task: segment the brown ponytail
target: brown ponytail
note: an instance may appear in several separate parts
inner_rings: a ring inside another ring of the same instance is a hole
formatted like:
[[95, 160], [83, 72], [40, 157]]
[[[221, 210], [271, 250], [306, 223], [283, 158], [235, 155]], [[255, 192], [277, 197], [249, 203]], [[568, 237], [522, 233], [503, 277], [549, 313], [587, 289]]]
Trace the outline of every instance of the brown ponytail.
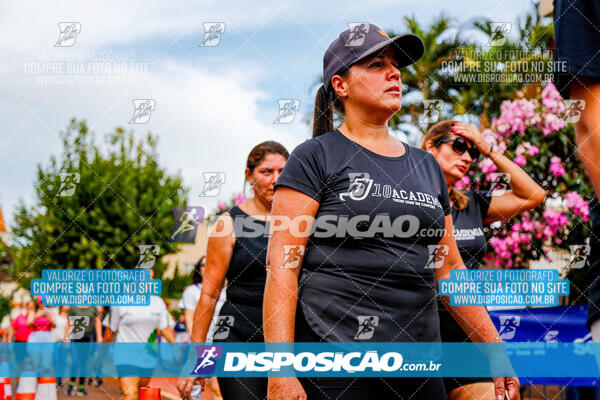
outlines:
[[[447, 136], [450, 131], [451, 126], [455, 123], [455, 121], [449, 120], [445, 120], [433, 125], [424, 135], [423, 140], [420, 148], [426, 150], [426, 142], [431, 141], [435, 143]], [[449, 195], [451, 200], [454, 201], [454, 207], [459, 211], [467, 208], [469, 199], [466, 193], [462, 190], [452, 187], [451, 187]]]
[[[343, 116], [345, 112], [343, 103], [332, 88], [330, 93], [326, 92], [323, 85], [321, 85], [316, 94], [313, 119], [313, 133], [312, 137], [314, 138], [332, 130], [333, 130], [334, 115], [334, 111]], [[349, 68], [347, 68], [335, 74], [344, 78], [349, 74]]]
[[333, 109], [332, 104], [325, 90], [323, 85], [321, 85], [317, 92], [315, 100], [313, 120], [313, 138], [330, 131], [333, 129]]

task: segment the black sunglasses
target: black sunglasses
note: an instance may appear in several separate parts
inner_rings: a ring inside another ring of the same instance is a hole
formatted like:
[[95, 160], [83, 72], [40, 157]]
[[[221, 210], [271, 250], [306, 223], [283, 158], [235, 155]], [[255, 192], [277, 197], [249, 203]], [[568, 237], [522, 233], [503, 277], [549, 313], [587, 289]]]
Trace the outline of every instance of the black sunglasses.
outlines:
[[466, 140], [462, 137], [458, 137], [454, 139], [442, 139], [437, 141], [435, 145], [436, 147], [443, 143], [452, 143], [452, 147], [455, 152], [460, 155], [464, 154], [465, 151], [468, 151], [469, 155], [470, 155], [473, 162], [477, 161], [480, 155], [479, 150], [474, 146], [469, 146]]

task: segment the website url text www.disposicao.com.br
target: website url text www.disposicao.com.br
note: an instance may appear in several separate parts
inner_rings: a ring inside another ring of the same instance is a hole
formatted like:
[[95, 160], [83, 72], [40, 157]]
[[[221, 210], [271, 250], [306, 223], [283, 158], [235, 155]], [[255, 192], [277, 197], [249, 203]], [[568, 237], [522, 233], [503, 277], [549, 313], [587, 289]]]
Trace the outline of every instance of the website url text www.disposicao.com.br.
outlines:
[[111, 305], [115, 306], [124, 305], [149, 305], [149, 297], [144, 294], [125, 294], [121, 295], [107, 294], [55, 294], [57, 295], [47, 294], [45, 296], [45, 300], [44, 304], [48, 306], [71, 305], [87, 305], [91, 304], [98, 305]]
[[283, 368], [292, 368], [298, 372], [360, 372], [370, 371], [377, 372], [394, 372], [401, 371], [405, 372], [416, 371], [439, 371], [441, 364], [432, 361], [417, 363], [405, 363], [402, 354], [395, 352], [389, 352], [379, 355], [377, 351], [368, 351], [364, 353], [360, 352], [341, 353], [335, 352], [322, 352], [318, 353], [304, 352], [296, 354], [289, 352], [261, 352], [257, 353], [227, 352], [224, 365], [224, 371], [241, 371], [256, 372], [279, 371]]

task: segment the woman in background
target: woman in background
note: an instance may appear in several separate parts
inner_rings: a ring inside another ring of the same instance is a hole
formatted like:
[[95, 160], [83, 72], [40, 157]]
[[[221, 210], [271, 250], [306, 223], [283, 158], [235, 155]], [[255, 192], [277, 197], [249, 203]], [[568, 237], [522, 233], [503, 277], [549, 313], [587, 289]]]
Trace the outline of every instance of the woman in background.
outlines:
[[[238, 342], [264, 342], [263, 330], [262, 305], [266, 274], [266, 262], [269, 230], [266, 222], [271, 210], [275, 184], [289, 156], [287, 150], [279, 143], [272, 141], [266, 141], [254, 147], [247, 158], [245, 174], [247, 180], [252, 186], [254, 196], [222, 214], [217, 221], [214, 229], [209, 236], [207, 248], [207, 258], [200, 299], [195, 309], [191, 342], [197, 343], [205, 341], [225, 279], [227, 279], [227, 298], [222, 308], [213, 333], [213, 341]], [[218, 383], [224, 400], [265, 399], [267, 392], [267, 378], [253, 378], [219, 378]], [[196, 378], [183, 378], [179, 380], [178, 388], [183, 398], [188, 398]], [[250, 230], [250, 226], [258, 228], [258, 232]], [[200, 383], [204, 385], [205, 380], [201, 378]]]
[[56, 342], [53, 359], [56, 373], [56, 379], [58, 387], [62, 386], [62, 381], [66, 356], [66, 351], [65, 346], [63, 343], [66, 333], [68, 321], [68, 314], [70, 307], [66, 306], [59, 306], [55, 318], [55, 325], [52, 331], [54, 343]]
[[[539, 205], [545, 199], [545, 191], [521, 168], [488, 144], [474, 125], [451, 121], [443, 121], [432, 126], [424, 136], [421, 148], [433, 154], [443, 171], [452, 208], [452, 216], [455, 240], [465, 266], [470, 269], [478, 269], [482, 263], [487, 247], [484, 231], [484, 225], [513, 218]], [[503, 194], [473, 190], [461, 191], [453, 186], [466, 175], [469, 169], [479, 158], [481, 153], [490, 159], [496, 164], [499, 173], [509, 173], [511, 190], [506, 190]], [[494, 398], [494, 385], [491, 378], [457, 378], [445, 377], [444, 382], [446, 391], [451, 400]], [[470, 342], [470, 338], [439, 301], [438, 308], [439, 312], [441, 337], [443, 342]]]

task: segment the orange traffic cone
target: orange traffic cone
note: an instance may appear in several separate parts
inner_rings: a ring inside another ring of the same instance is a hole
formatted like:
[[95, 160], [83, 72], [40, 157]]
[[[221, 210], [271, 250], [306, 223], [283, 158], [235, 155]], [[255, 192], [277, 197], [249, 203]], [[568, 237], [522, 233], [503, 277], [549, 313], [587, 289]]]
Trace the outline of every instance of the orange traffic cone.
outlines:
[[2, 385], [4, 390], [4, 397], [3, 395], [4, 400], [12, 400], [12, 388], [10, 382], [10, 366], [8, 360], [8, 355], [5, 353], [0, 353], [0, 385]]
[[142, 387], [140, 390], [140, 400], [160, 400], [161, 398], [160, 393], [161, 389], [157, 387], [145, 386], [147, 387]]
[[29, 359], [25, 361], [19, 381], [17, 387], [16, 396], [16, 400], [35, 400], [35, 395], [36, 391], [37, 381], [35, 370], [32, 360]]
[[35, 400], [57, 400], [57, 396], [56, 379], [55, 377], [40, 377], [38, 383], [37, 389], [35, 397]]
[[11, 384], [10, 379], [9, 377], [5, 377], [4, 380], [4, 386], [3, 384], [4, 392], [4, 400], [12, 400], [12, 388]]

